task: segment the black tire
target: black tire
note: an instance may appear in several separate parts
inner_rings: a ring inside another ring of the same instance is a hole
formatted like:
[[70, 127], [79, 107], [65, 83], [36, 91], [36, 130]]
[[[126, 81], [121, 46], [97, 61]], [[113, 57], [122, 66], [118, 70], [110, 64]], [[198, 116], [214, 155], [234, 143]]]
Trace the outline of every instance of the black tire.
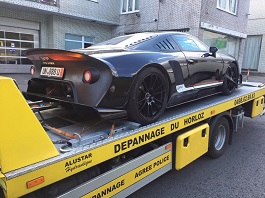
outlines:
[[127, 108], [127, 112], [129, 120], [137, 122], [143, 125], [146, 125], [152, 123], [158, 119], [163, 113], [167, 105], [169, 89], [169, 85], [167, 79], [159, 69], [153, 67], [149, 67], [141, 71], [136, 77], [132, 86]]
[[224, 95], [228, 95], [232, 93], [235, 89], [237, 87], [238, 81], [238, 71], [237, 66], [233, 63], [232, 62], [228, 68], [227, 68], [224, 78], [222, 88], [222, 94]]
[[224, 154], [225, 151], [228, 144], [228, 141], [230, 133], [230, 127], [228, 121], [225, 117], [221, 117], [214, 125], [215, 126], [210, 126], [211, 128], [210, 133], [209, 148], [208, 152], [208, 156], [212, 158], [217, 158]]

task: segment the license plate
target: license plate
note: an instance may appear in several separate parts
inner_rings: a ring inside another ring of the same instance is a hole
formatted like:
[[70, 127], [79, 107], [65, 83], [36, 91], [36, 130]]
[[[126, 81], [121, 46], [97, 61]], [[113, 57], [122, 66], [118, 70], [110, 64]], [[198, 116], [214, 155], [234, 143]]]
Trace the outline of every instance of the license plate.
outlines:
[[62, 78], [64, 73], [64, 68], [50, 67], [42, 67], [41, 72], [40, 76], [41, 75], [42, 76], [51, 77]]

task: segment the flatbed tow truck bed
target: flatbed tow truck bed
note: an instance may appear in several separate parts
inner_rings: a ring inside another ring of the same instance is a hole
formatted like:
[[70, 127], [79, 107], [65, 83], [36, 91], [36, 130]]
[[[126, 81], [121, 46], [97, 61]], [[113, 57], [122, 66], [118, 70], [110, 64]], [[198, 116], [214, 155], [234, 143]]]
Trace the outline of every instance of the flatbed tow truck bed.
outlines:
[[[237, 90], [232, 94], [228, 96], [219, 95], [219, 94], [206, 98], [202, 99], [191, 104], [189, 103], [169, 109], [161, 117], [157, 122], [150, 125], [141, 127], [138, 123], [129, 122], [125, 120], [115, 121], [114, 135], [111, 139], [113, 140], [136, 134], [142, 131], [143, 129], [146, 130], [159, 127], [170, 122], [171, 124], [178, 125], [179, 130], [205, 119], [211, 116], [204, 114], [206, 109], [213, 108], [215, 111], [218, 104], [219, 113], [227, 109], [225, 108], [231, 106], [231, 101], [236, 106], [250, 100], [255, 99], [255, 92], [257, 91], [257, 87], [245, 86]], [[57, 108], [41, 111], [44, 121], [47, 125], [63, 131], [68, 132], [73, 135], [84, 130], [85, 131], [82, 135], [81, 140], [81, 145], [83, 139], [88, 141], [83, 144], [90, 144], [91, 147], [104, 144], [104, 142], [110, 142], [109, 135], [114, 121], [105, 121], [100, 119], [99, 117], [89, 118], [89, 120], [84, 120], [82, 117], [81, 120], [70, 112], [59, 107]], [[52, 130], [47, 130], [47, 133], [53, 142], [60, 142], [69, 141], [74, 143], [78, 141], [71, 141], [71, 139], [57, 133]], [[232, 101], [233, 99], [242, 97], [244, 94], [246, 97], [240, 100], [236, 100]], [[60, 151], [60, 145], [56, 144], [58, 151]], [[37, 115], [38, 119], [41, 121], [43, 120]], [[179, 126], [181, 120], [182, 126]], [[100, 133], [96, 135], [95, 133]], [[61, 152], [62, 154], [66, 152]]]
[[[202, 155], [216, 147], [212, 157], [218, 157], [223, 149], [223, 145], [219, 148], [211, 137], [215, 128], [223, 125], [230, 129], [223, 144], [231, 143], [233, 131], [243, 126], [243, 116], [254, 117], [264, 113], [264, 104], [265, 86], [260, 83], [249, 83], [237, 89], [229, 96], [216, 95], [168, 109], [158, 122], [145, 126], [124, 120], [103, 121], [96, 117], [81, 120], [70, 112], [60, 107], [39, 111], [34, 109], [35, 115], [18, 89], [12, 79], [0, 77], [0, 85], [4, 85], [0, 89], [1, 94], [0, 104], [3, 111], [0, 129], [1, 134], [0, 145], [0, 198], [1, 194], [5, 197], [109, 197], [125, 197], [173, 168], [179, 170]], [[43, 105], [41, 102], [36, 105]], [[4, 91], [8, 88], [9, 92]]]

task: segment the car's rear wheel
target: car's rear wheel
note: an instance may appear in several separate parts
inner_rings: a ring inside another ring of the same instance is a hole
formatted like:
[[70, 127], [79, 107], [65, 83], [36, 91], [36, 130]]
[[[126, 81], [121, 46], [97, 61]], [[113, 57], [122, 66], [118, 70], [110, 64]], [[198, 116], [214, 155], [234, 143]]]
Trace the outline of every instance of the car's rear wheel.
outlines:
[[129, 119], [133, 121], [137, 122], [143, 125], [149, 124], [157, 120], [163, 113], [166, 107], [168, 98], [169, 87], [168, 82], [166, 78], [162, 72], [158, 69], [153, 67], [149, 67], [141, 71], [137, 76], [133, 83], [130, 95], [127, 111]]
[[227, 95], [231, 94], [235, 89], [237, 87], [238, 79], [238, 74], [237, 67], [233, 62], [227, 69], [225, 74], [223, 83], [222, 88], [222, 94]]

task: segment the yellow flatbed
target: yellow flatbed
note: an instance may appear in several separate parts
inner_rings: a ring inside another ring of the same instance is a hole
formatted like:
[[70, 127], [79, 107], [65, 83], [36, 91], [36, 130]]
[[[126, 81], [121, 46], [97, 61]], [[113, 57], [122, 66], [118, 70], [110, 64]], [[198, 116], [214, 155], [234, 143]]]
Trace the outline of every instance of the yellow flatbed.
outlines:
[[1, 112], [0, 137], [0, 196], [9, 197], [99, 197], [125, 197], [173, 168], [179, 170], [207, 152], [213, 159], [221, 156], [225, 150], [226, 144], [231, 143], [233, 132], [243, 126], [244, 116], [253, 118], [264, 113], [264, 103], [265, 87], [260, 83], [252, 83], [244, 84], [228, 96], [216, 95], [169, 109], [165, 112], [161, 119], [154, 123], [146, 126], [124, 120], [106, 121], [96, 117], [90, 117], [86, 119], [80, 119], [73, 113], [61, 107], [43, 108], [44, 103], [40, 102], [35, 104], [42, 110], [32, 110], [12, 79], [0, 76], [0, 106]]

